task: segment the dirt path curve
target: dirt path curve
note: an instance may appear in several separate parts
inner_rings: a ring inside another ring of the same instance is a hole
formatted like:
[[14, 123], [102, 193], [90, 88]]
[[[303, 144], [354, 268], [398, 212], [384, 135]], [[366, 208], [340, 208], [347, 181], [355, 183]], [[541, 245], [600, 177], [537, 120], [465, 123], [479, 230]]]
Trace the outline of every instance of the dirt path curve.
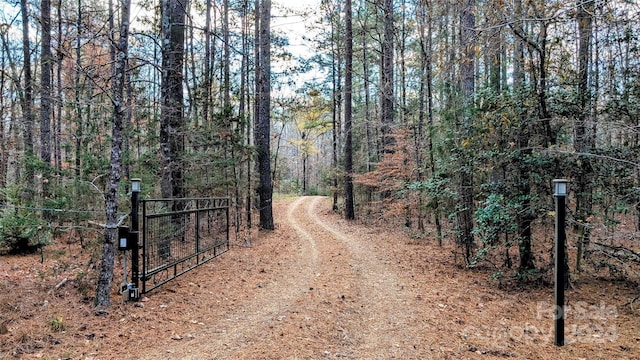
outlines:
[[244, 300], [236, 301], [224, 316], [192, 334], [187, 340], [156, 347], [157, 352], [148, 354], [143, 358], [234, 359], [290, 359], [345, 358], [358, 359], [417, 358], [424, 347], [423, 337], [428, 331], [424, 314], [416, 314], [416, 294], [408, 290], [413, 286], [391, 266], [386, 256], [373, 250], [370, 239], [371, 235], [356, 227], [361, 232], [350, 232], [345, 223], [324, 213], [329, 207], [325, 197], [301, 197], [289, 203], [284, 220], [276, 231], [283, 233], [293, 232], [289, 244], [294, 251], [289, 257], [279, 259], [276, 263], [268, 264], [259, 273], [270, 273]]
[[370, 240], [362, 234], [346, 234], [335, 224], [329, 223], [317, 216], [317, 208], [320, 198], [314, 198], [308, 210], [308, 214], [320, 227], [319, 231], [330, 234], [329, 238], [333, 241], [348, 254], [347, 260], [354, 275], [346, 285], [358, 289], [352, 302], [352, 308], [357, 315], [357, 320], [351, 330], [355, 337], [361, 339], [352, 353], [357, 356], [403, 357], [416, 348], [411, 344], [417, 344], [420, 338], [420, 332], [416, 333], [413, 321], [416, 315], [410, 300], [416, 296], [405, 289], [405, 280], [391, 268], [386, 265], [387, 261], [383, 254], [378, 254], [372, 249]]

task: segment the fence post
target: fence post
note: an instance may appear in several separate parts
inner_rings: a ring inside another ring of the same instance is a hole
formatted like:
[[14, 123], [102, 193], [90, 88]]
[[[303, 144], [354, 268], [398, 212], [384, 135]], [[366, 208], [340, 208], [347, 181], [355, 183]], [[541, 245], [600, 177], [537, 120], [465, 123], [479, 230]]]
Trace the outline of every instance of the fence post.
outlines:
[[225, 202], [226, 204], [226, 237], [227, 247], [229, 246], [230, 234], [230, 212], [229, 207], [230, 209], [230, 202], [228, 197]]
[[[196, 210], [195, 215], [195, 249], [196, 253], [199, 253], [200, 249], [200, 216], [201, 210], [200, 203], [198, 199], [196, 199], [195, 202], [196, 206], [195, 207]], [[199, 254], [196, 258], [198, 264], [200, 262], [200, 258]]]
[[138, 288], [139, 290], [139, 248], [140, 250], [139, 241], [139, 197], [141, 189], [141, 179], [137, 178], [130, 179], [132, 184], [131, 207], [131, 231], [133, 239], [132, 252], [132, 274], [133, 286], [136, 291], [136, 296], [134, 300], [138, 300], [139, 296]]

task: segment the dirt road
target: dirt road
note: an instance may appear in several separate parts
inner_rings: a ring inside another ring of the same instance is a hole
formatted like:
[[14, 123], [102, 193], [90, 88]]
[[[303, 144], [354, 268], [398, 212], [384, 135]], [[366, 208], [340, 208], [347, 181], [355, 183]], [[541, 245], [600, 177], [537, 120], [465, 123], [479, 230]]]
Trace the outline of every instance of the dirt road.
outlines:
[[[501, 291], [489, 283], [487, 273], [465, 270], [456, 266], [451, 253], [455, 248], [443, 248], [429, 242], [413, 243], [397, 229], [381, 229], [343, 220], [330, 211], [329, 199], [320, 197], [302, 197], [277, 202], [276, 231], [258, 233], [251, 247], [236, 246], [227, 254], [152, 295], [144, 307], [131, 315], [133, 324], [147, 324], [146, 336], [142, 337], [134, 330], [120, 334], [131, 351], [123, 358], [140, 359], [478, 359], [496, 358], [557, 359], [591, 358], [595, 351], [604, 358], [620, 358], [633, 353], [634, 344], [618, 343], [622, 339], [633, 339], [638, 325], [634, 317], [610, 316], [582, 320], [576, 325], [615, 332], [576, 333], [574, 344], [561, 348], [553, 346], [552, 313], [545, 305], [552, 301], [552, 292], [544, 288], [537, 291]], [[572, 299], [584, 299], [586, 294], [599, 298], [612, 290], [585, 288], [582, 294], [576, 291]]]
[[223, 319], [201, 326], [198, 333], [176, 336], [166, 345], [156, 346], [156, 351], [137, 358], [155, 359], [162, 358], [187, 358], [196, 359], [227, 358], [231, 359], [284, 358], [416, 358], [425, 351], [424, 335], [429, 332], [429, 318], [417, 313], [421, 296], [411, 290], [411, 281], [398, 274], [385, 256], [372, 250], [372, 241], [376, 234], [348, 231], [344, 223], [332, 221], [321, 215], [321, 203], [327, 199], [319, 197], [302, 197], [289, 204], [285, 219], [278, 226], [290, 226], [294, 233], [288, 246], [293, 250], [292, 256], [280, 258], [274, 253], [274, 263], [256, 271], [271, 274], [255, 286], [245, 299], [233, 301]]

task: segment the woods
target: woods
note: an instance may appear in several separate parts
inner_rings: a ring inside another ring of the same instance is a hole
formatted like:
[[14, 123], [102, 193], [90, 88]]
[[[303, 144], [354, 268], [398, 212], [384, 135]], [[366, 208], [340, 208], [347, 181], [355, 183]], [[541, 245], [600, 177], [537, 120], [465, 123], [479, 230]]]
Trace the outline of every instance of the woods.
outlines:
[[[0, 246], [22, 254], [62, 238], [77, 238], [101, 264], [95, 304], [109, 305], [116, 226], [127, 214], [128, 177], [143, 178], [143, 196], [174, 198], [209, 196], [231, 196], [237, 237], [250, 232], [256, 215], [260, 229], [273, 229], [273, 192], [332, 195], [334, 209], [344, 217], [372, 224], [392, 224], [423, 242], [456, 243], [455, 260], [465, 268], [489, 268], [496, 278], [543, 282], [552, 268], [553, 178], [569, 178], [568, 227], [569, 266], [574, 279], [586, 273], [638, 281], [640, 216], [640, 6], [632, 2], [584, 0], [572, 2], [504, 0], [447, 2], [402, 0], [348, 1], [323, 0], [300, 8], [269, 0], [136, 1], [120, 0], [104, 3], [91, 0], [30, 2], [0, 1], [0, 86], [1, 196]], [[293, 21], [304, 34], [283, 30]], [[88, 221], [104, 225], [98, 230], [87, 225]]]

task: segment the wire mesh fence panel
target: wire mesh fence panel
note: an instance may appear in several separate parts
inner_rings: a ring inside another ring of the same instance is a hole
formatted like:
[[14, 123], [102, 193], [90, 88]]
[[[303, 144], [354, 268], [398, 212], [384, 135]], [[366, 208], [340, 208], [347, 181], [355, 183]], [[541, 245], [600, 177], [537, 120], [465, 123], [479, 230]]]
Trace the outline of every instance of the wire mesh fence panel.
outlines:
[[210, 260], [227, 251], [229, 247], [229, 198], [206, 198], [204, 199], [155, 199], [142, 201], [143, 214], [142, 219], [142, 270], [141, 274], [142, 288], [142, 294], [150, 291], [180, 275]]

